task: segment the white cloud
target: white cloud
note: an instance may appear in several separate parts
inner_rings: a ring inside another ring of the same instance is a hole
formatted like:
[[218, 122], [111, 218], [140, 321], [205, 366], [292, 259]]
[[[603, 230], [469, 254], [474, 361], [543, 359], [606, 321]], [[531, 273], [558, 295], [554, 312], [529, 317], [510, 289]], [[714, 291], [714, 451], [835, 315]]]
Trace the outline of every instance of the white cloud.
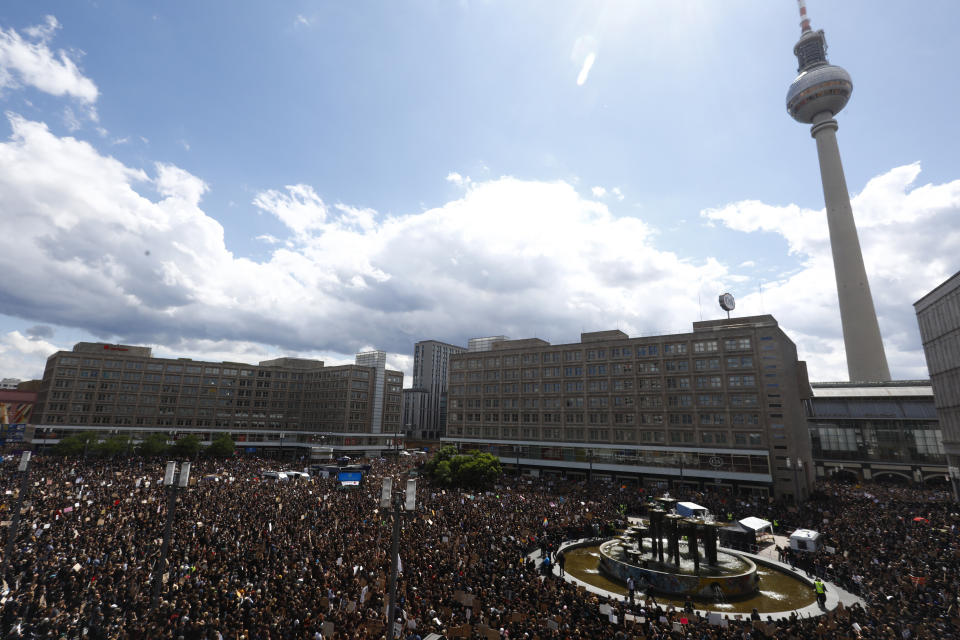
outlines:
[[295, 19], [295, 26], [310, 26], [312, 21], [302, 14], [298, 14]]
[[468, 186], [472, 181], [470, 177], [468, 176], [465, 177], [460, 174], [456, 172], [451, 172], [446, 176], [445, 180], [459, 186]]
[[591, 35], [584, 35], [577, 38], [574, 44], [571, 54], [571, 60], [579, 69], [579, 71], [576, 82], [578, 86], [582, 86], [587, 80], [591, 69], [597, 57], [598, 44], [596, 38]]
[[0, 361], [2, 361], [2, 370], [0, 370], [0, 377], [13, 377], [27, 380], [41, 378], [45, 362], [48, 357], [61, 348], [45, 340], [25, 335], [18, 331], [12, 331], [0, 336]]
[[[686, 325], [696, 306], [684, 292], [684, 282], [721, 280], [726, 268], [714, 261], [695, 263], [650, 246], [651, 229], [634, 217], [615, 218], [603, 204], [582, 198], [571, 184], [535, 182], [506, 178], [473, 184], [461, 198], [427, 211], [384, 217], [372, 211], [343, 204], [328, 207], [312, 188], [303, 184], [256, 194], [253, 204], [280, 220], [291, 233], [262, 263], [234, 256], [225, 244], [222, 226], [199, 207], [207, 186], [201, 179], [171, 165], [157, 164], [150, 174], [101, 155], [88, 143], [52, 134], [43, 124], [13, 117], [13, 138], [0, 145], [0, 196], [6, 233], [0, 235], [0, 268], [8, 275], [0, 284], [0, 301], [31, 321], [79, 328], [120, 341], [170, 345], [182, 340], [214, 339], [266, 345], [275, 350], [351, 353], [368, 343], [394, 354], [408, 353], [414, 341], [435, 335], [460, 342], [477, 333], [538, 334], [568, 341], [583, 327], [603, 328], [617, 324], [633, 332]], [[155, 187], [157, 199], [145, 198], [143, 185]], [[645, 304], [658, 299], [663, 308]]]
[[577, 85], [581, 86], [585, 84], [588, 78], [589, 74], [596, 59], [596, 54], [593, 51], [586, 56], [576, 80]]
[[47, 15], [44, 24], [24, 29], [25, 38], [12, 28], [8, 30], [0, 29], [0, 89], [15, 88], [26, 85], [56, 96], [69, 96], [85, 103], [92, 104], [97, 100], [98, 90], [93, 81], [83, 75], [66, 51], [60, 50], [55, 53], [47, 46], [60, 26], [55, 17]]
[[[923, 377], [927, 376], [912, 303], [956, 271], [956, 256], [960, 251], [960, 227], [956, 223], [960, 208], [960, 179], [938, 185], [913, 185], [920, 173], [920, 163], [898, 167], [869, 181], [852, 202], [865, 263], [892, 373], [900, 377]], [[825, 212], [805, 209], [793, 205], [779, 206], [744, 200], [721, 208], [704, 210], [700, 215], [732, 229], [750, 233], [774, 233], [786, 239], [790, 251], [802, 261], [802, 269], [763, 284], [763, 306], [794, 332], [802, 355], [810, 360], [812, 376], [817, 379], [846, 379], [846, 368], [844, 363], [837, 297]], [[759, 292], [752, 292], [743, 300], [746, 305], [759, 306]]]
[[614, 187], [611, 191], [611, 193], [615, 196], [618, 201], [622, 201], [624, 200], [624, 196], [620, 188], [618, 187]]
[[[223, 227], [200, 207], [208, 184], [176, 166], [156, 164], [149, 173], [100, 154], [88, 143], [52, 134], [43, 124], [12, 116], [12, 139], [0, 144], [0, 271], [0, 304], [28, 322], [76, 328], [120, 342], [160, 345], [188, 356], [254, 361], [284, 353], [323, 354], [347, 358], [369, 344], [389, 352], [393, 366], [402, 366], [415, 341], [431, 337], [461, 344], [474, 335], [538, 336], [556, 342], [575, 341], [580, 331], [619, 327], [633, 336], [688, 329], [698, 314], [697, 291], [730, 291], [738, 296], [738, 313], [773, 313], [810, 362], [814, 378], [843, 378], [838, 312], [822, 213], [747, 201], [703, 212], [704, 217], [749, 233], [770, 231], [785, 236], [801, 267], [763, 285], [763, 296], [738, 272], [711, 258], [696, 261], [655, 247], [656, 231], [636, 216], [614, 216], [603, 202], [581, 196], [573, 183], [520, 180], [509, 177], [471, 183], [459, 198], [425, 211], [386, 215], [341, 203], [328, 207], [312, 187], [303, 184], [257, 192], [252, 203], [287, 226], [289, 237], [262, 236], [277, 241], [263, 262], [235, 256], [225, 244]], [[955, 219], [960, 208], [960, 182], [913, 187], [919, 166], [896, 169], [872, 180], [854, 202], [892, 368], [902, 377], [923, 375], [924, 366], [910, 303], [953, 272], [960, 242]], [[3, 365], [2, 375], [19, 374]]]
[[601, 186], [594, 186], [591, 190], [592, 195], [597, 198], [603, 198], [607, 192], [605, 188]]
[[258, 193], [254, 200], [253, 204], [264, 211], [273, 214], [285, 225], [297, 234], [303, 234], [312, 229], [318, 229], [322, 227], [327, 218], [328, 210], [322, 200], [309, 185], [288, 185], [285, 193], [278, 190], [269, 190]]

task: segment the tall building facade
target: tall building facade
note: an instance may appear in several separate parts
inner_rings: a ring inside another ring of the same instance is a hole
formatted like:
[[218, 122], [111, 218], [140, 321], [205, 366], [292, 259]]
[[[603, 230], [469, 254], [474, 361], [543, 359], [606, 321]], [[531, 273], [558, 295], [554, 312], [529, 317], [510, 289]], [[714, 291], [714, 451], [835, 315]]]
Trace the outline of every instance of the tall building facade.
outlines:
[[943, 433], [943, 444], [947, 458], [949, 474], [955, 497], [960, 501], [960, 271], [915, 303], [915, 307], [926, 360], [932, 383], [937, 411]]
[[467, 351], [462, 347], [433, 340], [416, 342], [414, 349], [414, 360], [412, 389], [422, 391], [420, 395], [410, 394], [411, 411], [405, 423], [410, 437], [422, 440], [436, 440], [444, 434], [446, 426], [446, 399], [449, 377], [449, 364], [451, 356]]
[[48, 358], [34, 413], [36, 444], [47, 444], [80, 429], [107, 432], [194, 434], [207, 441], [217, 433], [230, 433], [240, 445], [252, 450], [280, 447], [306, 449], [319, 445], [355, 452], [376, 451], [391, 448], [400, 429], [402, 372], [358, 364], [328, 367], [320, 360], [281, 358], [252, 364], [154, 358], [149, 347], [80, 342], [70, 351], [59, 351]]
[[490, 351], [458, 354], [451, 359], [448, 430], [443, 442], [465, 448], [480, 448], [529, 473], [613, 480], [655, 486], [680, 483], [693, 486], [718, 485], [737, 493], [806, 497], [812, 482], [811, 450], [802, 403], [810, 394], [805, 363], [797, 360], [796, 347], [770, 315], [694, 323], [690, 333], [632, 339], [619, 330], [583, 333], [579, 343], [552, 345], [540, 339], [506, 340], [495, 343]]
[[844, 477], [849, 480], [875, 480], [914, 484], [943, 485], [947, 469], [941, 428], [934, 403], [934, 393], [929, 380], [878, 383], [812, 382], [812, 397], [804, 401], [808, 418], [814, 463], [818, 477]]
[[874, 305], [866, 273], [840, 156], [836, 135], [838, 124], [834, 117], [848, 103], [853, 87], [850, 75], [842, 68], [828, 63], [826, 55], [827, 48], [824, 31], [812, 31], [803, 0], [799, 0], [801, 17], [801, 37], [793, 49], [798, 61], [798, 75], [789, 88], [786, 103], [789, 114], [800, 123], [812, 124], [811, 133], [816, 142], [826, 209], [849, 377], [853, 382], [878, 382], [891, 380]]

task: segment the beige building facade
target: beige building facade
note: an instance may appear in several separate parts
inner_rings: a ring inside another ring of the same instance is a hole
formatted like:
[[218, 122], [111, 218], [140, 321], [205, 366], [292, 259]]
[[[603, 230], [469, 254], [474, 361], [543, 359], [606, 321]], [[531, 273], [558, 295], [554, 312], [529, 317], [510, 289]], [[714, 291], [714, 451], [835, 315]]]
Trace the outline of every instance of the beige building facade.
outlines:
[[495, 343], [491, 350], [452, 356], [447, 435], [443, 443], [486, 450], [527, 473], [580, 477], [657, 486], [681, 484], [693, 486], [720, 485], [736, 493], [807, 497], [813, 479], [810, 446], [802, 403], [811, 393], [804, 362], [797, 360], [796, 347], [771, 315], [697, 322], [690, 333], [633, 338], [618, 330], [583, 333], [579, 343], [552, 345], [540, 339], [506, 340]]
[[[70, 351], [59, 351], [48, 358], [34, 414], [36, 445], [50, 444], [77, 430], [139, 433], [164, 432], [176, 437], [192, 433], [207, 441], [219, 433], [229, 433], [240, 446], [253, 452], [283, 448], [302, 453], [318, 445], [356, 453], [377, 451], [395, 446], [396, 434], [400, 433], [402, 372], [358, 364], [326, 367], [322, 361], [297, 358], [280, 358], [253, 364], [154, 358], [149, 347], [80, 342]], [[380, 407], [379, 424], [374, 410]]]

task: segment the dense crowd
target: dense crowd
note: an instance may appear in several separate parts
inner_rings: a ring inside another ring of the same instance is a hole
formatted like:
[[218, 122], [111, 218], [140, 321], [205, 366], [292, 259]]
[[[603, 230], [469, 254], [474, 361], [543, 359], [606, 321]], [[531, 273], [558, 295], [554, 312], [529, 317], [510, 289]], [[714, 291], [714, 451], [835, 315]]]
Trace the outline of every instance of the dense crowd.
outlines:
[[[374, 461], [362, 487], [344, 491], [333, 478], [283, 482], [259, 480], [258, 472], [272, 463], [253, 459], [195, 462], [192, 485], [179, 493], [167, 563], [161, 567], [160, 551], [169, 498], [161, 484], [162, 462], [141, 460], [89, 461], [39, 457], [33, 460], [19, 533], [3, 584], [0, 624], [2, 637], [208, 640], [355, 639], [387, 637], [385, 617], [392, 515], [379, 509], [381, 476], [401, 474], [401, 464]], [[616, 527], [629, 514], [640, 513], [650, 496], [636, 489], [595, 483], [504, 479], [500, 485], [483, 492], [442, 489], [420, 479], [416, 511], [405, 517], [399, 554], [403, 568], [398, 581], [398, 613], [406, 640], [437, 633], [447, 636], [557, 639], [644, 638], [658, 640], [749, 640], [766, 634], [784, 638], [888, 638], [895, 640], [956, 638], [960, 571], [957, 506], [947, 494], [912, 489], [827, 484], [798, 510], [785, 503], [750, 500], [703, 492], [685, 494], [722, 516], [765, 515], [785, 529], [799, 525], [824, 531], [832, 551], [803, 556], [803, 567], [861, 596], [866, 603], [824, 618], [793, 617], [757, 626], [749, 619], [720, 626], [671, 609], [645, 610], [643, 603], [607, 602], [553, 575], [544, 575], [527, 555], [538, 549], [550, 554], [564, 538]], [[4, 544], [20, 484], [14, 460], [0, 466]], [[159, 602], [153, 606], [152, 588], [157, 577], [161, 584]]]

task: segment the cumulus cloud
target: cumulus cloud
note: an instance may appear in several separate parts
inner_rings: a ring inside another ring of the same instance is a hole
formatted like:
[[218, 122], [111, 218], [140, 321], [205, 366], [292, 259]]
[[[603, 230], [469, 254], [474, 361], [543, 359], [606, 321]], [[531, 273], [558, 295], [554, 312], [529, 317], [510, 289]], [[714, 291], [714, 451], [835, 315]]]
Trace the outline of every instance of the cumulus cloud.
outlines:
[[97, 100], [98, 90], [93, 81], [83, 75], [70, 55], [62, 49], [55, 52], [48, 46], [60, 25], [54, 16], [47, 16], [43, 24], [25, 29], [23, 36], [14, 29], [0, 29], [0, 89], [15, 88], [25, 85], [56, 96], [69, 96], [83, 103], [92, 104]]
[[23, 334], [18, 331], [12, 331], [0, 336], [0, 359], [3, 363], [0, 377], [11, 377], [23, 379], [40, 379], [42, 375], [46, 359], [60, 348], [46, 340]]
[[591, 190], [592, 195], [597, 198], [601, 198], [605, 196], [607, 192], [605, 188], [601, 186], [594, 186]]
[[[409, 372], [407, 358], [415, 341], [430, 338], [463, 344], [476, 335], [538, 336], [556, 342], [576, 340], [580, 331], [619, 327], [632, 336], [688, 329], [698, 314], [697, 291], [733, 291], [741, 308], [773, 313], [797, 342], [816, 379], [842, 378], [845, 372], [831, 262], [822, 212], [746, 201], [702, 212], [704, 218], [749, 234], [782, 234], [802, 266], [763, 284], [763, 302], [736, 289], [752, 275], [746, 262], [732, 268], [713, 258], [693, 259], [656, 247], [657, 232], [639, 217], [613, 215], [603, 202], [580, 195], [575, 184], [502, 178], [472, 183], [458, 198], [428, 210], [390, 215], [341, 203], [328, 205], [311, 186], [301, 184], [257, 192], [253, 205], [285, 225], [287, 237], [264, 236], [271, 253], [261, 261], [235, 256], [225, 243], [223, 226], [201, 208], [208, 184], [179, 167], [160, 163], [144, 171], [103, 155], [85, 141], [53, 135], [44, 124], [11, 116], [12, 138], [0, 144], [0, 207], [5, 228], [0, 237], [0, 307], [27, 321], [76, 328], [112, 341], [156, 345], [158, 353], [252, 362], [281, 354], [326, 354], [325, 361], [349, 360], [367, 345], [388, 351], [391, 364]], [[899, 376], [922, 376], [924, 368], [910, 303], [952, 272], [960, 241], [954, 222], [960, 203], [960, 182], [914, 187], [920, 166], [910, 164], [873, 179], [854, 200], [891, 365]]]
[[[873, 179], [851, 200], [870, 284], [892, 372], [897, 377], [920, 378], [927, 376], [912, 303], [956, 271], [956, 256], [960, 251], [960, 227], [955, 223], [960, 209], [960, 181], [915, 186], [921, 170], [919, 162], [895, 168]], [[845, 379], [846, 372], [835, 282], [825, 211], [804, 209], [794, 205], [777, 206], [755, 201], [744, 201], [701, 212], [702, 217], [744, 233], [773, 233], [786, 240], [790, 253], [798, 257], [803, 268], [763, 285], [763, 305], [793, 330], [801, 352], [810, 360], [812, 376], [822, 379]], [[748, 295], [746, 300], [759, 304], [760, 291]]]
[[[428, 211], [385, 217], [372, 210], [341, 204], [328, 206], [308, 184], [263, 190], [253, 198], [254, 205], [283, 223], [291, 235], [273, 247], [269, 259], [259, 262], [233, 255], [224, 242], [223, 227], [200, 208], [207, 183], [178, 167], [158, 163], [147, 172], [102, 155], [87, 142], [54, 135], [42, 124], [13, 115], [11, 140], [0, 144], [0, 194], [6, 233], [0, 235], [0, 266], [8, 276], [0, 284], [0, 305], [26, 319], [79, 328], [120, 341], [168, 345], [184, 340], [231, 341], [271, 346], [272, 351], [353, 353], [368, 343], [394, 354], [408, 354], [414, 341], [435, 336], [459, 342], [478, 334], [542, 335], [568, 341], [584, 327], [605, 328], [617, 324], [632, 332], [687, 325], [696, 305], [685, 291], [685, 282], [722, 280], [726, 268], [714, 261], [694, 262], [651, 247], [651, 231], [641, 219], [613, 216], [602, 203], [582, 198], [570, 183], [525, 181], [508, 177], [475, 184], [460, 198]], [[646, 304], [657, 298], [670, 312]]]
[[458, 186], [468, 186], [472, 181], [469, 176], [463, 176], [456, 172], [451, 172], [445, 177], [446, 181], [450, 182]]

